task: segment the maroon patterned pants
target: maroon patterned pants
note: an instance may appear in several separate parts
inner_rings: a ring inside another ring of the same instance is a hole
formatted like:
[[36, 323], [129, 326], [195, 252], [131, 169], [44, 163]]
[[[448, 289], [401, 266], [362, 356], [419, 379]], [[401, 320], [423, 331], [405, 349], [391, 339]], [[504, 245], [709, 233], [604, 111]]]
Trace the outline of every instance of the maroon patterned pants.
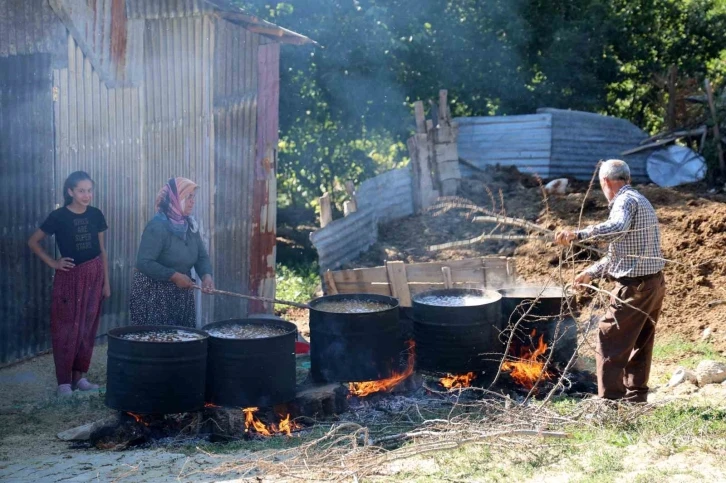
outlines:
[[100, 318], [103, 295], [104, 274], [102, 259], [98, 257], [66, 271], [56, 271], [54, 279], [51, 312], [51, 331], [53, 352], [58, 384], [72, 384], [72, 371], [87, 372], [89, 367]]

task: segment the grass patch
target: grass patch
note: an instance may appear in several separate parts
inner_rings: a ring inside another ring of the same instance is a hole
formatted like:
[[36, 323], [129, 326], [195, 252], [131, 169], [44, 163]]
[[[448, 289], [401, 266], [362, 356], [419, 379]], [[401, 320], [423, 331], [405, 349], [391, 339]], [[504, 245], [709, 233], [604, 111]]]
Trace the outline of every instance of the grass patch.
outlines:
[[[308, 265], [287, 266], [278, 263], [276, 270], [276, 297], [279, 299], [302, 303], [306, 303], [314, 298], [319, 286], [319, 282], [318, 265], [316, 263]], [[278, 305], [277, 309], [284, 313], [289, 307]]]
[[698, 363], [705, 359], [726, 362], [726, 357], [722, 356], [709, 342], [695, 342], [689, 341], [680, 337], [669, 337], [656, 340], [653, 351], [653, 358], [654, 362], [667, 363], [676, 363], [690, 369], [694, 369]]

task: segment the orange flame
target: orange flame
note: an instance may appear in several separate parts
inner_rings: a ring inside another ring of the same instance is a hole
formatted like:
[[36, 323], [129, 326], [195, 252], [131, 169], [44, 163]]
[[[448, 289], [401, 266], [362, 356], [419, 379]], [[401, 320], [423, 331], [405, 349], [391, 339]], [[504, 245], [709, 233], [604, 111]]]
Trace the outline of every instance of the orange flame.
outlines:
[[265, 436], [270, 436], [274, 434], [283, 433], [291, 437], [291, 431], [302, 428], [302, 426], [291, 420], [289, 414], [284, 418], [280, 415], [281, 420], [278, 426], [273, 423], [268, 427], [257, 418], [253, 414], [258, 411], [257, 407], [243, 408], [243, 411], [245, 415], [245, 432], [248, 433], [252, 429], [259, 434]]
[[[519, 360], [515, 362], [505, 362], [502, 366], [502, 370], [509, 371], [511, 376], [514, 381], [528, 389], [532, 389], [537, 381], [541, 379], [550, 379], [553, 375], [545, 370], [541, 357], [546, 351], [548, 346], [543, 340], [543, 335], [540, 335], [537, 347], [532, 351], [530, 347], [525, 346], [521, 347]], [[536, 330], [533, 330], [530, 336], [534, 341]]]
[[218, 408], [222, 406], [219, 406], [209, 402], [208, 402], [203, 406], [206, 408]]
[[362, 397], [378, 392], [387, 391], [393, 388], [410, 376], [413, 372], [414, 368], [415, 354], [414, 352], [415, 344], [414, 340], [408, 340], [409, 350], [406, 370], [399, 374], [394, 373], [392, 377], [385, 379], [375, 381], [359, 382], [354, 382], [349, 384], [350, 393], [357, 396]]
[[458, 375], [453, 375], [449, 374], [445, 377], [438, 380], [446, 390], [458, 388], [470, 387], [472, 381], [476, 378], [476, 374], [473, 372], [467, 372], [469, 373]]
[[135, 413], [129, 412], [125, 413], [133, 417], [136, 421], [138, 423], [142, 424], [146, 426], [149, 426], [149, 423], [144, 420], [143, 416], [140, 415]]

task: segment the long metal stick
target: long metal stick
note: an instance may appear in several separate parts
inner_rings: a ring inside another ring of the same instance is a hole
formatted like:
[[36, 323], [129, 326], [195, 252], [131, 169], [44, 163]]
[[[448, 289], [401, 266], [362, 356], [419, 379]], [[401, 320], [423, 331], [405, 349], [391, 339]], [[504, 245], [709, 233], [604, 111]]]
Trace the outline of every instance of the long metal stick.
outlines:
[[[300, 303], [271, 298], [267, 298], [263, 297], [246, 295], [241, 294], [232, 292], [215, 289], [207, 292], [207, 293], [214, 295], [224, 295], [237, 297], [252, 300], [257, 300], [268, 303], [287, 305], [303, 309], [310, 309], [309, 305]], [[198, 290], [202, 290], [202, 288], [196, 285], [193, 287]]]

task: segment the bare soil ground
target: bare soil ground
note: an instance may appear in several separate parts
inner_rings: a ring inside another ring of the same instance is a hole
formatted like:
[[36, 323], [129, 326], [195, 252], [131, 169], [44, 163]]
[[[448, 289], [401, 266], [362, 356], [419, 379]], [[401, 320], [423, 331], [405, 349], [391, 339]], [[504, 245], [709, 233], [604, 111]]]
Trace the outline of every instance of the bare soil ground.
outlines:
[[[636, 186], [651, 202], [656, 209], [661, 226], [664, 257], [670, 261], [665, 268], [668, 289], [658, 329], [660, 335], [679, 335], [691, 340], [699, 339], [705, 328], [710, 327], [713, 332], [712, 341], [719, 350], [726, 351], [726, 302], [726, 279], [726, 194], [708, 194], [705, 185], [697, 184], [673, 189], [647, 185]], [[519, 276], [526, 283], [543, 282], [547, 280], [570, 282], [575, 274], [594, 260], [579, 259], [560, 265], [561, 249], [548, 242], [533, 240], [523, 242], [501, 241], [485, 241], [461, 248], [431, 251], [428, 246], [454, 241], [470, 239], [481, 234], [485, 227], [467, 219], [465, 210], [438, 215], [429, 213], [392, 222], [379, 227], [379, 242], [349, 266], [358, 267], [381, 265], [386, 259], [413, 262], [456, 259], [488, 255], [515, 256]], [[607, 201], [596, 185], [588, 192], [589, 183], [571, 182], [566, 195], [545, 197], [538, 181], [513, 169], [493, 169], [475, 178], [463, 181], [461, 195], [477, 205], [492, 211], [535, 222], [549, 229], [582, 227], [604, 221], [608, 215]]]

